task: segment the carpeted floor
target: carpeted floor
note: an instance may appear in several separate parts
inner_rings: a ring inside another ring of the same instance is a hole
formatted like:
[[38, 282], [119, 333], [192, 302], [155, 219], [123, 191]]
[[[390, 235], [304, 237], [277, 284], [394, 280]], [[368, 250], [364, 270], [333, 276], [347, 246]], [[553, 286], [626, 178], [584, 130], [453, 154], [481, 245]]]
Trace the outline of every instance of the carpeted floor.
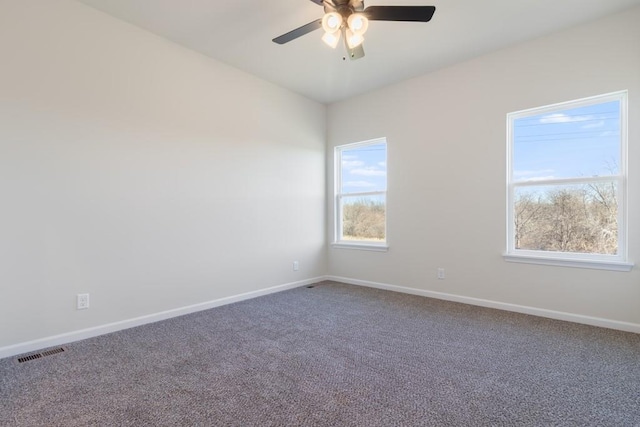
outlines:
[[640, 426], [640, 335], [324, 281], [312, 288], [300, 288], [63, 346], [64, 352], [18, 364], [17, 357], [0, 360], [0, 425], [5, 426], [184, 426], [493, 426], [497, 425]]

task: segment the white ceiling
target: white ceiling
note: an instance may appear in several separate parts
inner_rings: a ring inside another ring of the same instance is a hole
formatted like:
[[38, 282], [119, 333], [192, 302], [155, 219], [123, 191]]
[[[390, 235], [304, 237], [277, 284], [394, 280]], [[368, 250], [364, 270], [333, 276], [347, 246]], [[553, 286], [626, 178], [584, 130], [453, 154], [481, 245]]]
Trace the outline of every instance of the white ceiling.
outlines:
[[330, 103], [405, 79], [419, 75], [486, 53], [639, 5], [640, 0], [366, 0], [365, 5], [436, 5], [435, 15], [430, 23], [392, 22], [372, 21], [365, 36], [365, 57], [357, 61], [343, 60], [344, 50], [341, 44], [334, 51], [321, 41], [322, 30], [318, 30], [284, 45], [276, 45], [271, 39], [321, 17], [324, 9], [309, 0], [78, 0], [84, 3], [177, 43], [323, 103]]

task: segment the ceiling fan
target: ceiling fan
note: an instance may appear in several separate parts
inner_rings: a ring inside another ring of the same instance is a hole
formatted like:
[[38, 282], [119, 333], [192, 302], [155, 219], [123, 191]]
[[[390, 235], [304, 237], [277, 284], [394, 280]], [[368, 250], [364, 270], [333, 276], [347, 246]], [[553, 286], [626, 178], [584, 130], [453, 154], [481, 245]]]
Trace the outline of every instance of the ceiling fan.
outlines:
[[350, 59], [355, 60], [364, 57], [364, 50], [362, 44], [364, 40], [363, 36], [367, 29], [369, 20], [387, 21], [426, 22], [430, 21], [435, 11], [435, 6], [370, 6], [365, 9], [363, 0], [310, 0], [324, 8], [325, 15], [321, 18], [311, 22], [273, 39], [272, 41], [278, 44], [284, 44], [322, 27], [325, 32], [321, 39], [330, 47], [335, 48], [342, 37]]

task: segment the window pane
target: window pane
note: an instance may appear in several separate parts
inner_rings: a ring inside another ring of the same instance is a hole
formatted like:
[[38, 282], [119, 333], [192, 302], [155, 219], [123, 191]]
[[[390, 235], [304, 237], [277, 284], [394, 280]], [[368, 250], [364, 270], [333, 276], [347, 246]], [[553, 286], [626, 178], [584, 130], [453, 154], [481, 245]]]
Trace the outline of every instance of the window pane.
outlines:
[[341, 240], [352, 240], [376, 242], [385, 242], [385, 226], [386, 204], [385, 196], [381, 195], [373, 196], [346, 196], [341, 198], [342, 226], [342, 231]]
[[595, 182], [576, 185], [540, 186], [515, 187], [514, 224], [515, 249], [604, 254], [617, 255], [618, 243], [618, 217], [617, 184], [614, 180], [610, 182]]
[[603, 176], [617, 175], [619, 171], [620, 157], [620, 101], [615, 101], [556, 111], [549, 113], [515, 119], [513, 125], [513, 181], [526, 181], [561, 178]]
[[387, 174], [386, 153], [386, 142], [368, 145], [341, 150], [341, 193], [357, 193], [375, 191], [386, 191], [386, 178]]

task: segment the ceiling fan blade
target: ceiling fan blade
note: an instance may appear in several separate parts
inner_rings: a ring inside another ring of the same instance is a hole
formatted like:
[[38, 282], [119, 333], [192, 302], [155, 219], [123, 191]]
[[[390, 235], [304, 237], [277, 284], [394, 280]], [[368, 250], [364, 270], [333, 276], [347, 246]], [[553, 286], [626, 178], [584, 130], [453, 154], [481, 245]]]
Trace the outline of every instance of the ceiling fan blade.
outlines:
[[351, 49], [347, 47], [347, 51], [348, 55], [351, 60], [356, 60], [361, 58], [365, 56], [365, 55], [362, 43], [356, 47], [352, 49]]
[[293, 30], [287, 33], [273, 39], [272, 41], [278, 44], [284, 44], [313, 31], [322, 27], [322, 21], [323, 20], [319, 19], [314, 21]]
[[369, 20], [390, 21], [401, 21], [422, 22], [426, 22], [430, 21], [435, 12], [435, 6], [371, 6], [364, 9], [364, 14]]

